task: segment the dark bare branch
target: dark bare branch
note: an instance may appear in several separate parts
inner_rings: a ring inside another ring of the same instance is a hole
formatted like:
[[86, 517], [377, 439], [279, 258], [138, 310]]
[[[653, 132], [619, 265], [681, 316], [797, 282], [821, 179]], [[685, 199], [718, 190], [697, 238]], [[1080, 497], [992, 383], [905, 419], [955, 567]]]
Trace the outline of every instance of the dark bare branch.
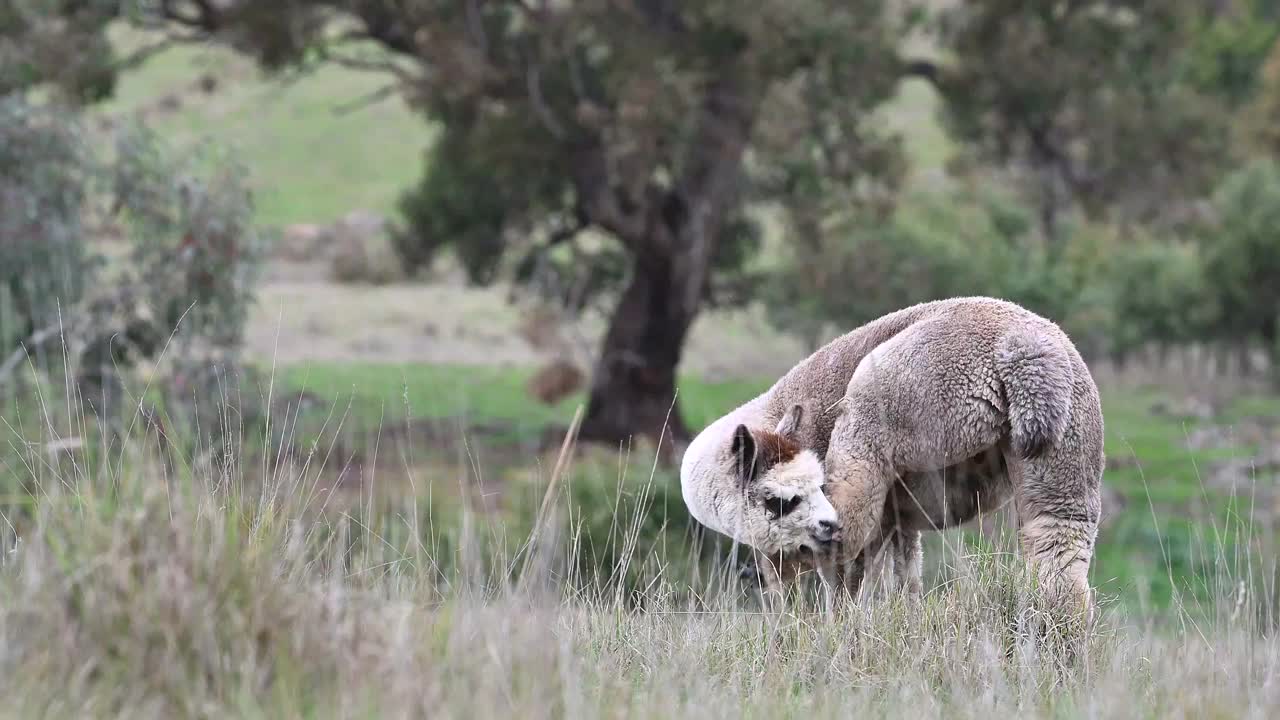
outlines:
[[18, 348], [10, 354], [8, 358], [0, 365], [0, 385], [7, 384], [24, 360], [30, 357], [31, 352], [41, 347], [50, 341], [61, 336], [64, 325], [60, 318], [59, 322], [53, 324], [36, 332], [21, 342]]
[[686, 247], [679, 255], [681, 262], [680, 273], [686, 276], [684, 296], [679, 299], [690, 312], [701, 301], [717, 236], [726, 211], [736, 201], [742, 174], [742, 162], [755, 120], [757, 104], [745, 81], [730, 68], [712, 83], [705, 93], [688, 170], [677, 182], [671, 193], [671, 200], [677, 200], [682, 217], [673, 235]]
[[572, 177], [579, 207], [591, 223], [607, 231], [632, 248], [637, 248], [646, 239], [644, 216], [639, 212], [625, 210], [611, 180], [605, 150], [599, 139], [592, 137], [578, 142], [572, 153]]
[[223, 15], [219, 7], [210, 0], [161, 0], [159, 9], [162, 17], [167, 21], [209, 34], [217, 32], [222, 26]]
[[466, 0], [465, 12], [468, 30], [473, 42], [480, 51], [482, 56], [487, 56], [489, 44], [488, 39], [478, 5], [477, 0]]
[[531, 63], [527, 66], [526, 74], [529, 98], [534, 111], [545, 128], [557, 139], [563, 139], [566, 135], [564, 127], [555, 117], [542, 94], [540, 78], [540, 70], [537, 64]]
[[156, 42], [145, 45], [131, 52], [126, 56], [115, 61], [112, 66], [112, 70], [116, 72], [124, 72], [138, 67], [154, 56], [184, 42], [194, 42], [201, 39], [194, 36], [169, 35]]
[[322, 63], [330, 63], [350, 69], [373, 73], [391, 75], [402, 83], [408, 83], [421, 82], [423, 75], [414, 73], [403, 65], [397, 63], [391, 59], [381, 59], [356, 56], [339, 52], [332, 46], [323, 46], [318, 49], [318, 57]]

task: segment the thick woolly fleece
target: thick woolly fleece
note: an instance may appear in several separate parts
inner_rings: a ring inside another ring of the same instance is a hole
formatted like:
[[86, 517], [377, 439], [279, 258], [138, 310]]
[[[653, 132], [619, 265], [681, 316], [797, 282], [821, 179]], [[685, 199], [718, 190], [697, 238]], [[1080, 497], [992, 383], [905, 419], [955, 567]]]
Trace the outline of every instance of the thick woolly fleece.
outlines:
[[[1055, 324], [1015, 304], [988, 298], [958, 298], [916, 305], [875, 320], [829, 343], [793, 368], [768, 390], [704, 429], [687, 448], [681, 467], [682, 494], [694, 518], [716, 531], [741, 538], [735, 524], [749, 514], [749, 496], [723, 490], [735, 482], [734, 459], [729, 451], [732, 434], [739, 424], [763, 431], [772, 427], [797, 404], [804, 419], [792, 438], [824, 460], [826, 491], [841, 518], [844, 556], [847, 561], [883, 532], [886, 505], [915, 503], [917, 525], [950, 526], [998, 506], [1012, 494], [1018, 512], [1024, 549], [1032, 561], [1084, 593], [1101, 506], [1099, 485], [1103, 466], [1103, 420], [1096, 386], [1074, 345]], [[947, 467], [982, 467], [959, 492], [941, 486]], [[921, 497], [936, 498], [940, 507], [919, 508]], [[907, 563], [919, 566], [918, 548]]]

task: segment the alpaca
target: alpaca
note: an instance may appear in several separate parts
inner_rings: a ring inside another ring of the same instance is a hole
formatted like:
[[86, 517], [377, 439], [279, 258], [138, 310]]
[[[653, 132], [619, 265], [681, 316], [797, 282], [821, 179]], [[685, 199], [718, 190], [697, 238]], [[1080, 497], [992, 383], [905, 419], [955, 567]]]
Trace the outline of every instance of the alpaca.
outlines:
[[[1015, 304], [988, 298], [955, 298], [916, 305], [879, 318], [829, 343], [789, 371], [768, 390], [708, 426], [689, 444], [681, 463], [682, 496], [698, 522], [753, 547], [767, 588], [777, 591], [792, 559], [825, 568], [824, 579], [856, 592], [867, 556], [889, 542], [899, 583], [909, 591], [920, 592], [920, 532], [954, 526], [1014, 501], [1024, 555], [1052, 587], [1089, 603], [1088, 572], [1101, 511], [1103, 420], [1096, 384], [1072, 342], [1055, 324]], [[839, 517], [836, 533], [813, 532], [813, 520], [823, 508], [812, 489], [819, 488]]]

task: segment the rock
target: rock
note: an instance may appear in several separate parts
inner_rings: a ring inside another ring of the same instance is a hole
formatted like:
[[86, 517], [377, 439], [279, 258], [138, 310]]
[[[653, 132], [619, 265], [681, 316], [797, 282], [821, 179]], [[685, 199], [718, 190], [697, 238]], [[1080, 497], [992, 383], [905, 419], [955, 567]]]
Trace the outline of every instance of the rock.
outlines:
[[387, 284], [403, 278], [403, 268], [386, 232], [386, 221], [379, 215], [365, 211], [356, 211], [347, 215], [329, 228], [326, 233], [328, 240], [332, 247], [331, 275], [334, 280], [341, 283]]
[[342, 217], [335, 225], [341, 228], [367, 236], [382, 234], [386, 228], [386, 220], [382, 215], [368, 210], [354, 210]]
[[298, 262], [316, 259], [316, 255], [322, 250], [322, 245], [325, 238], [325, 231], [323, 227], [317, 224], [307, 223], [292, 224], [285, 227], [275, 247], [276, 255], [282, 259]]
[[557, 359], [544, 367], [530, 379], [526, 386], [527, 392], [544, 404], [553, 405], [575, 392], [583, 385], [584, 374], [570, 361], [563, 359]]
[[157, 101], [156, 105], [157, 109], [165, 113], [170, 113], [175, 112], [181, 109], [183, 104], [182, 99], [177, 93], [169, 93], [164, 95]]
[[1280, 436], [1273, 427], [1249, 420], [1226, 425], [1208, 425], [1190, 429], [1187, 433], [1187, 445], [1194, 450], [1206, 450], [1255, 446], [1268, 449], [1280, 447]]

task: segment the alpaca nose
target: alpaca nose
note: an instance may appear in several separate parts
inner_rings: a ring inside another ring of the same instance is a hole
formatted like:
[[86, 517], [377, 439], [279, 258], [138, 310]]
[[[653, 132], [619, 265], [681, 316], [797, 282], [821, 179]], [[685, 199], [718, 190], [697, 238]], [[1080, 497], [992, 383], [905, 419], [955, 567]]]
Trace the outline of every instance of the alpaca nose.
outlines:
[[834, 521], [828, 520], [821, 520], [818, 524], [818, 528], [813, 532], [815, 539], [821, 542], [829, 542], [834, 539], [839, 528], [838, 524]]

